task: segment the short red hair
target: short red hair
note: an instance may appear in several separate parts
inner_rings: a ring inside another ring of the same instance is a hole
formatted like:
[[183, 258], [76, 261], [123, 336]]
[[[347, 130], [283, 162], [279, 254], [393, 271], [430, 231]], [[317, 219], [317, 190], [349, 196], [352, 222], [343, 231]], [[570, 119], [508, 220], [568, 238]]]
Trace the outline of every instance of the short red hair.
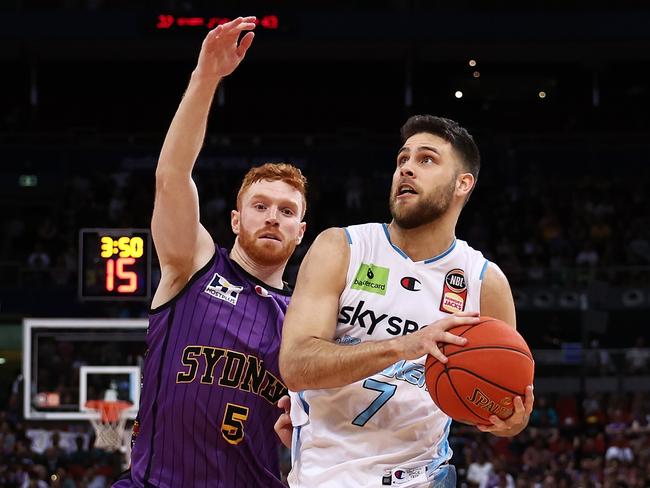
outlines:
[[307, 180], [298, 167], [288, 163], [266, 163], [260, 166], [251, 168], [244, 177], [237, 195], [237, 207], [241, 209], [241, 198], [244, 192], [253, 184], [259, 181], [265, 180], [270, 181], [282, 181], [299, 191], [302, 196], [303, 208], [302, 217], [304, 217], [307, 207], [306, 195], [307, 185]]

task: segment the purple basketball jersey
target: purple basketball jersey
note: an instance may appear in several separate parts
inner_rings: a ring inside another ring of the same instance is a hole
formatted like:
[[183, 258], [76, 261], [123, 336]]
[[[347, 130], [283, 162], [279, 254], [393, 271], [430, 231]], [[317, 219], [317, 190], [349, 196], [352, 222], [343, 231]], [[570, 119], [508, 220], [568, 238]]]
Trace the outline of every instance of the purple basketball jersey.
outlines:
[[281, 411], [275, 403], [288, 391], [279, 378], [278, 359], [282, 324], [290, 296], [288, 292], [271, 288], [254, 278], [230, 259], [227, 250], [218, 248], [213, 259], [193, 277], [179, 295], [163, 306], [151, 311], [143, 376], [143, 387], [140, 401], [138, 433], [132, 450], [131, 479], [119, 482], [114, 486], [199, 487], [281, 487], [278, 453], [279, 441], [272, 428]]

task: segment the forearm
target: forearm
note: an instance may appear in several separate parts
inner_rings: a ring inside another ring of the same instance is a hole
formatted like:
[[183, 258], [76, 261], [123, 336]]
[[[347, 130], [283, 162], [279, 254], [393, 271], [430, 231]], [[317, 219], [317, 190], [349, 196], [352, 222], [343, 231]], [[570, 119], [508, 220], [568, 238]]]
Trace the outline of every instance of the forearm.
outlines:
[[192, 169], [202, 147], [206, 132], [208, 115], [216, 89], [220, 79], [204, 77], [193, 72], [187, 89], [172, 121], [164, 141], [157, 168], [157, 176], [161, 177], [170, 174], [191, 174]]
[[307, 339], [301, 344], [285, 354], [281, 351], [280, 366], [283, 378], [288, 388], [295, 392], [307, 389], [321, 389], [341, 387], [368, 377], [395, 363], [400, 359], [397, 347], [396, 340], [372, 341], [355, 345], [341, 345], [320, 338], [312, 337]]

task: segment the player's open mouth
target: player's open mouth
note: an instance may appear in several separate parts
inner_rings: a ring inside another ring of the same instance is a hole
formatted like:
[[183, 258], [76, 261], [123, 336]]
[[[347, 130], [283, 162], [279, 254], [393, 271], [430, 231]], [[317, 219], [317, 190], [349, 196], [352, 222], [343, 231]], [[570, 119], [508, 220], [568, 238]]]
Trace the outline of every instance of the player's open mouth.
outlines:
[[280, 242], [281, 240], [278, 236], [271, 234], [263, 234], [259, 237], [262, 239], [266, 239], [273, 240]]
[[398, 197], [406, 195], [417, 195], [417, 193], [414, 189], [414, 188], [409, 185], [405, 184], [403, 184], [398, 187], [397, 194]]

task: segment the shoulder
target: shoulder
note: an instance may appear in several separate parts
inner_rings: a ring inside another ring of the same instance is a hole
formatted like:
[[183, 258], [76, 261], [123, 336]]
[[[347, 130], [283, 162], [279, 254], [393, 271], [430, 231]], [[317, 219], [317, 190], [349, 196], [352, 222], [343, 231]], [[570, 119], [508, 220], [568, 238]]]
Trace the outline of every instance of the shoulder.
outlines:
[[505, 275], [499, 267], [493, 262], [489, 262], [484, 272], [481, 287], [481, 297], [480, 304], [481, 314], [493, 317], [502, 320], [516, 328], [516, 318], [514, 302], [510, 286], [508, 281]]
[[331, 227], [321, 232], [314, 241], [311, 248], [317, 247], [328, 248], [347, 248], [349, 241], [349, 232], [347, 228]]
[[501, 269], [494, 262], [486, 261], [482, 279], [482, 293], [488, 292], [489, 293], [493, 292], [495, 293], [510, 292], [510, 286], [507, 278]]
[[311, 277], [320, 281], [338, 281], [341, 276], [345, 278], [350, 254], [350, 249], [347, 236], [343, 228], [332, 227], [322, 231], [315, 239], [302, 262], [295, 291], [299, 291], [300, 287], [300, 283]]

